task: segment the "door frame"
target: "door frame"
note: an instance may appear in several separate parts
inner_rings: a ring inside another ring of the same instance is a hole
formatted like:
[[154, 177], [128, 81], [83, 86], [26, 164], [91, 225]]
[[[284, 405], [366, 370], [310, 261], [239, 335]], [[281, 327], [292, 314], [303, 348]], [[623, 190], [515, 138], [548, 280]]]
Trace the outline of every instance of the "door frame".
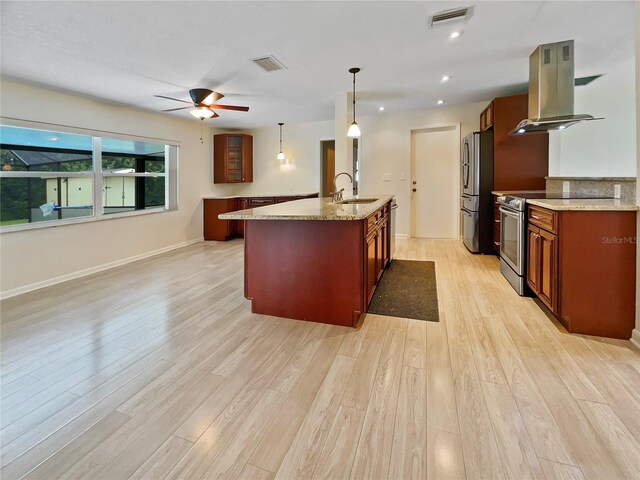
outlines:
[[[320, 174], [319, 185], [319, 197], [323, 197], [323, 194], [326, 186], [324, 182], [325, 174], [325, 145], [329, 142], [333, 142], [334, 150], [334, 170], [335, 168], [335, 139], [321, 139], [320, 142], [320, 153], [319, 170]], [[333, 185], [330, 185], [331, 192], [333, 188]]]
[[[455, 197], [459, 202], [460, 194], [460, 166], [461, 144], [462, 140], [461, 133], [461, 122], [452, 122], [450, 123], [439, 123], [431, 125], [411, 128], [408, 133], [407, 143], [409, 154], [409, 174], [407, 190], [409, 201], [409, 227], [408, 238], [415, 238], [415, 230], [416, 226], [415, 215], [415, 207], [412, 190], [416, 172], [415, 155], [413, 140], [414, 133], [418, 133], [448, 129], [454, 130], [457, 141], [457, 160], [455, 170], [457, 178], [456, 187], [454, 193]], [[460, 237], [462, 230], [460, 218], [461, 215], [459, 211], [457, 220], [458, 228], [458, 237]]]

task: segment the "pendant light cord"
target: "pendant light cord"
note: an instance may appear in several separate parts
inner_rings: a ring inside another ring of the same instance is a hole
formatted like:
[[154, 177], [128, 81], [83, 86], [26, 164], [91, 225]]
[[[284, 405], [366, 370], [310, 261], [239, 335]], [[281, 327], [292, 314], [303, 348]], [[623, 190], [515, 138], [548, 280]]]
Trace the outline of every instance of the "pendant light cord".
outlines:
[[353, 76], [353, 120], [355, 123], [356, 119], [356, 74], [354, 71]]

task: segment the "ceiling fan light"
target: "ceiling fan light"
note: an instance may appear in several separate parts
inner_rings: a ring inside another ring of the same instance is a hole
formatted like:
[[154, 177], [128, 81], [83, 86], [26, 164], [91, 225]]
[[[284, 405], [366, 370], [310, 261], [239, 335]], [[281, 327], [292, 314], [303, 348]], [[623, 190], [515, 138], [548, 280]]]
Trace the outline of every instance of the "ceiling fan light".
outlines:
[[191, 115], [201, 120], [213, 117], [215, 113], [211, 110], [207, 108], [203, 107], [199, 107], [195, 109], [190, 111]]
[[354, 138], [358, 138], [361, 136], [361, 132], [359, 127], [355, 120], [349, 128], [349, 129], [347, 133], [348, 137]]
[[280, 151], [277, 156], [277, 159], [280, 160], [285, 160], [285, 156], [283, 152], [281, 151]]

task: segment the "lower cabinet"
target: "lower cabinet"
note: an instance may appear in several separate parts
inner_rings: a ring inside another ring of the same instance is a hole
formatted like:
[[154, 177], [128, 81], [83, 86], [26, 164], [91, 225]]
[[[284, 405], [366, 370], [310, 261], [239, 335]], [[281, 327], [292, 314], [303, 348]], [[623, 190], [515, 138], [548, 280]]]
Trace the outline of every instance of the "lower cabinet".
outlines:
[[364, 250], [365, 256], [364, 262], [365, 270], [364, 274], [366, 305], [367, 307], [370, 302], [376, 287], [384, 272], [384, 270], [389, 261], [390, 242], [389, 231], [389, 214], [388, 205], [386, 205], [370, 216], [364, 221], [365, 239], [365, 246]]
[[574, 333], [622, 339], [629, 339], [635, 324], [636, 256], [636, 211], [554, 211], [532, 205], [528, 210], [527, 244], [527, 282], [530, 288], [570, 333]]
[[527, 259], [528, 261], [527, 280], [529, 286], [538, 297], [553, 313], [557, 313], [557, 284], [558, 278], [557, 274], [558, 256], [558, 237], [552, 233], [529, 224], [528, 228], [528, 250]]
[[302, 196], [253, 197], [212, 198], [204, 199], [203, 220], [204, 240], [225, 241], [230, 239], [244, 236], [245, 226], [245, 221], [235, 220], [222, 220], [218, 218], [219, 214], [226, 213], [238, 210], [253, 208], [306, 198], [316, 198], [319, 194], [313, 194]]

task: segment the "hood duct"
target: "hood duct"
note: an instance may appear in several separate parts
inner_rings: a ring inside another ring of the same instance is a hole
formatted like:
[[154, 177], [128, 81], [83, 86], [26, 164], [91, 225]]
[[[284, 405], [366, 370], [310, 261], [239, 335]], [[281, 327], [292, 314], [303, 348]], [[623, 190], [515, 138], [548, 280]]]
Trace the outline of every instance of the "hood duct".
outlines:
[[520, 122], [509, 134], [513, 135], [540, 132], [546, 132], [550, 130], [561, 130], [580, 122], [602, 119], [584, 114], [574, 114], [574, 40], [541, 45], [529, 56], [529, 73], [528, 118]]

